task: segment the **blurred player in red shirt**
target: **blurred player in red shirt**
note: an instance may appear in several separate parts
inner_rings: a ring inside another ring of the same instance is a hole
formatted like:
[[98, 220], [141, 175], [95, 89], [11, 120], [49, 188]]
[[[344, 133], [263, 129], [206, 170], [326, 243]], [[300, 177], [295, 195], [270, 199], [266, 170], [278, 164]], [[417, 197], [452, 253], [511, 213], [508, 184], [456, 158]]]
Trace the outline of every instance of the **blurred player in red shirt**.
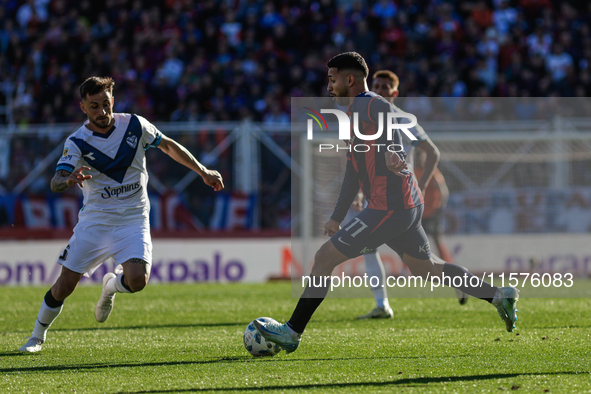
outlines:
[[[449, 191], [443, 175], [436, 167], [428, 184], [424, 191], [424, 209], [422, 221], [423, 227], [428, 235], [432, 237], [437, 249], [439, 256], [448, 263], [454, 263], [454, 257], [445, 243], [443, 235], [443, 226], [441, 222], [441, 218], [442, 212], [446, 207], [449, 196]], [[415, 175], [420, 179], [422, 175], [425, 156], [422, 151], [416, 151], [416, 161], [414, 169]]]

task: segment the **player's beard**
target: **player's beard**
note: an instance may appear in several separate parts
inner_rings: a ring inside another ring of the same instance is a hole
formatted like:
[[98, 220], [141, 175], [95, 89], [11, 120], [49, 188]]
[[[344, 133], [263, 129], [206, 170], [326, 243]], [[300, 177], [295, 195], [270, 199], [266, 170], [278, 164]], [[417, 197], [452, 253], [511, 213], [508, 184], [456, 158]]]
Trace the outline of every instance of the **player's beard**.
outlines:
[[101, 129], [105, 129], [111, 127], [114, 122], [114, 118], [112, 117], [107, 117], [107, 119], [102, 121], [100, 121], [96, 119], [90, 119], [89, 117], [89, 121], [95, 125], [97, 127]]
[[339, 92], [335, 91], [334, 94], [333, 99], [338, 105], [343, 106], [348, 106], [351, 102], [348, 89], [345, 88], [344, 91]]

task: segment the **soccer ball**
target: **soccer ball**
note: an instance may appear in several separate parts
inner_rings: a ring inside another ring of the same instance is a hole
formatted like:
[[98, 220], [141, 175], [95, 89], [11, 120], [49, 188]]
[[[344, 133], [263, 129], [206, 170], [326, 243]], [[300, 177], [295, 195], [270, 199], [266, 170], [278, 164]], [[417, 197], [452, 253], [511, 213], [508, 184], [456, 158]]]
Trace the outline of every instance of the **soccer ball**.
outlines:
[[[257, 330], [253, 322], [250, 322], [245, 330], [243, 338], [245, 347], [248, 352], [254, 356], [273, 356], [281, 351], [281, 348], [275, 343], [267, 341]], [[256, 319], [265, 322], [272, 321], [274, 320], [266, 316]]]

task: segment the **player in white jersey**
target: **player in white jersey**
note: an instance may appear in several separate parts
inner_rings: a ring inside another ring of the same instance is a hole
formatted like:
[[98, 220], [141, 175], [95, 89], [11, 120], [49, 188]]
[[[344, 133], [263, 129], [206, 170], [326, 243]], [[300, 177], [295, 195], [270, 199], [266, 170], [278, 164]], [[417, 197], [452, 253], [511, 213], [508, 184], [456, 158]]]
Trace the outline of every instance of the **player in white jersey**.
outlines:
[[56, 172], [51, 181], [51, 191], [58, 193], [63, 192], [73, 185], [78, 185], [83, 191], [83, 204], [74, 233], [57, 262], [63, 266], [60, 276], [44, 297], [31, 338], [19, 350], [25, 352], [38, 352], [46, 338], [46, 332], [61, 312], [64, 301], [76, 288], [83, 275], [90, 276], [107, 258], [113, 258], [117, 264], [116, 273], [107, 273], [103, 278], [103, 290], [94, 311], [97, 322], [104, 322], [111, 314], [115, 293], [131, 293], [141, 291], [147, 284], [151, 270], [152, 250], [149, 221], [150, 206], [147, 191], [148, 174], [146, 167], [145, 151], [150, 148], [159, 148], [176, 161], [199, 174], [205, 183], [218, 191], [224, 188], [222, 177], [217, 171], [209, 170], [196, 160], [188, 150], [173, 140], [165, 136], [153, 125], [142, 117], [131, 114], [114, 114], [113, 80], [109, 77], [90, 77], [80, 85], [81, 109], [88, 117], [84, 125], [67, 138], [63, 153], [58, 162]]
[[[423, 195], [432, 177], [440, 158], [440, 153], [438, 149], [421, 126], [418, 124], [408, 130], [416, 137], [416, 141], [412, 141], [403, 133], [403, 143], [409, 169], [413, 172], [413, 160], [415, 147], [424, 152], [426, 156], [422, 174], [418, 180], [418, 185]], [[380, 279], [376, 287], [372, 287], [372, 291], [377, 306], [366, 314], [358, 317], [359, 319], [378, 318], [391, 318], [394, 314], [389, 305], [385, 283], [385, 270], [378, 252], [364, 254], [367, 277], [375, 276]], [[390, 102], [396, 112], [404, 112], [393, 104], [394, 100], [399, 94], [399, 79], [396, 74], [388, 70], [381, 70], [373, 73], [372, 91], [380, 95]], [[362, 195], [358, 195], [358, 197], [354, 202], [351, 211], [363, 209]], [[465, 303], [465, 295], [459, 291], [458, 296], [461, 303]], [[398, 123], [410, 123], [408, 118], [398, 118]]]

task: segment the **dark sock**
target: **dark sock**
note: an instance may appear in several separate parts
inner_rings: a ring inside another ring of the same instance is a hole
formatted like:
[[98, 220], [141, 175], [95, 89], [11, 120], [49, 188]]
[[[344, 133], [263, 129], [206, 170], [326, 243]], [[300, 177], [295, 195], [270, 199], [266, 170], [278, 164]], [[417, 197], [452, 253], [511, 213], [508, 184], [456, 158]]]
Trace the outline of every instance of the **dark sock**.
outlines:
[[312, 276], [297, 305], [291, 317], [287, 323], [294, 331], [301, 334], [305, 329], [308, 323], [315, 311], [327, 295], [328, 289], [327, 283], [323, 283], [324, 276]]
[[64, 304], [64, 300], [59, 301], [54, 298], [51, 293], [51, 288], [46, 294], [44, 298], [44, 300], [46, 304], [49, 308], [57, 308], [63, 305]]
[[[461, 286], [452, 286], [469, 295], [485, 300], [491, 304], [497, 289], [497, 288], [475, 276], [462, 267], [454, 264], [445, 263], [443, 269], [443, 274], [446, 276], [451, 278], [451, 284], [454, 284], [454, 277], [461, 277]], [[455, 279], [455, 284], [460, 283], [460, 279]], [[444, 282], [445, 286], [449, 284], [447, 278]]]
[[125, 283], [124, 275], [123, 273], [120, 279], [121, 283], [121, 284], [123, 287], [131, 293], [133, 293], [133, 292], [129, 286]]

